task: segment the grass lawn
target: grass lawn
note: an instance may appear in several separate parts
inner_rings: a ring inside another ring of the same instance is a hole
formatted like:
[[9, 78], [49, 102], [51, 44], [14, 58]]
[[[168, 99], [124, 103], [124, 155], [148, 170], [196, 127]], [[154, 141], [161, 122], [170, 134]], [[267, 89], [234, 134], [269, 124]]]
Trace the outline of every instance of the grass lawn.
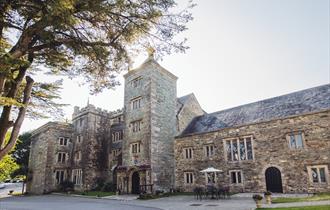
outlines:
[[311, 201], [315, 201], [330, 200], [330, 192], [326, 193], [320, 193], [313, 196], [307, 197], [289, 198], [274, 198], [272, 199], [272, 203], [281, 203], [298, 202]]
[[330, 209], [330, 205], [325, 205], [321, 206], [310, 206], [298, 207], [294, 207], [278, 208], [259, 208], [255, 210], [274, 210], [272, 209], [277, 210], [328, 210]]
[[102, 197], [111, 196], [116, 194], [114, 192], [110, 192], [94, 191], [89, 191], [87, 192], [73, 192], [70, 194], [82, 195], [87, 196]]

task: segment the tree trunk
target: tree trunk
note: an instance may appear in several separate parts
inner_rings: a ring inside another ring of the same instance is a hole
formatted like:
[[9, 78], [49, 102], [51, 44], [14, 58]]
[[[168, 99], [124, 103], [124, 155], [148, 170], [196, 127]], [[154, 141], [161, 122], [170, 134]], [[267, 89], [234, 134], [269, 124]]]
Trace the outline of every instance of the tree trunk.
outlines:
[[[4, 145], [5, 136], [8, 130], [12, 125], [10, 122], [10, 115], [12, 110], [12, 106], [4, 106], [1, 114], [0, 123], [0, 150], [4, 147], [3, 143]], [[19, 73], [15, 79], [11, 82], [9, 91], [6, 96], [6, 97], [15, 99], [18, 91], [19, 87], [21, 84], [25, 75], [28, 66], [23, 66], [25, 67], [20, 67]]]
[[26, 76], [26, 85], [24, 90], [24, 94], [23, 103], [24, 106], [20, 107], [19, 111], [18, 116], [14, 124], [13, 129], [11, 132], [11, 135], [9, 141], [4, 148], [0, 150], [0, 160], [13, 148], [17, 140], [21, 126], [24, 120], [27, 108], [30, 100], [32, 89], [33, 84], [34, 82], [32, 78], [28, 76]]
[[4, 91], [5, 82], [6, 80], [5, 81], [5, 77], [1, 72], [0, 75], [0, 95], [1, 97]]

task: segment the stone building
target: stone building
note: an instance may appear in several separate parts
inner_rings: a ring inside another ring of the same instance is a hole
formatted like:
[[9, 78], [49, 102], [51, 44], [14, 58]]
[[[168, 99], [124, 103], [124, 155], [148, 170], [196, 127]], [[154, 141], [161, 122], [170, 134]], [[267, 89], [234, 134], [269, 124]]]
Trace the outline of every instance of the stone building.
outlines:
[[[68, 180], [73, 182], [76, 190], [90, 190], [96, 187], [97, 183], [107, 181], [116, 184], [116, 188], [123, 193], [153, 192], [160, 190], [168, 191], [175, 188], [181, 188], [189, 192], [195, 187], [209, 184], [227, 186], [233, 191], [242, 191], [246, 192], [270, 190], [281, 192], [329, 191], [330, 143], [330, 84], [210, 114], [205, 113], [193, 93], [177, 99], [176, 87], [177, 77], [161, 66], [150, 56], [139, 68], [129, 71], [124, 75], [125, 81], [124, 108], [120, 110], [110, 112], [97, 108], [90, 104], [83, 108], [75, 107], [71, 123], [51, 122], [33, 131], [29, 167], [29, 179], [28, 190], [32, 193], [44, 193], [56, 190], [63, 181]], [[200, 171], [211, 166], [220, 169], [222, 173], [212, 174], [202, 174]]]
[[[175, 138], [175, 176], [176, 180], [175, 186], [190, 191], [195, 187], [211, 184], [230, 187], [230, 191], [247, 192], [262, 192], [268, 190], [274, 192], [318, 192], [330, 190], [329, 168], [330, 164], [330, 84], [309, 89], [233, 108], [201, 116], [195, 118], [180, 135]], [[199, 171], [212, 166], [223, 171], [220, 173], [214, 173], [204, 174]]]

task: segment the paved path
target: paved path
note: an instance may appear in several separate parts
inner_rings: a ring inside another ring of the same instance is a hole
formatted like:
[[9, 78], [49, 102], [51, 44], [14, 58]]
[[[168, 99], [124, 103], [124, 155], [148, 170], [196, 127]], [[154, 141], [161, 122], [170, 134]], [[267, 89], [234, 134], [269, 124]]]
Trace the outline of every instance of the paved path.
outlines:
[[[253, 210], [255, 207], [255, 203], [251, 198], [241, 197], [234, 197], [230, 199], [214, 200], [195, 200], [193, 196], [174, 196], [151, 200], [137, 200], [131, 199], [132, 195], [129, 199], [114, 200], [114, 198], [92, 198], [57, 195], [44, 195], [42, 196], [28, 196], [4, 198], [0, 199], [0, 210]], [[318, 201], [316, 202], [301, 202], [293, 203], [271, 204], [272, 205], [263, 204], [263, 207], [273, 208], [278, 207], [300, 206], [315, 205], [330, 205], [330, 201]]]
[[152, 200], [130, 200], [122, 201], [118, 200], [86, 198], [69, 196], [49, 195], [45, 195], [41, 196], [36, 196], [14, 197], [0, 199], [0, 210], [90, 210], [156, 210], [203, 210], [207, 209], [212, 210], [249, 210], [253, 209], [255, 205], [252, 199], [238, 199], [197, 201], [191, 196], [178, 196], [163, 198]]
[[12, 191], [20, 193], [22, 192], [22, 183], [3, 183], [5, 184], [5, 188], [1, 189], [0, 190], [0, 198], [6, 197], [10, 197], [9, 196], [8, 194], [10, 190], [14, 190]]
[[230, 199], [212, 200], [203, 200], [201, 201], [197, 200], [192, 196], [171, 196], [173, 197], [168, 197], [157, 199], [151, 200], [139, 201], [139, 203], [145, 206], [156, 206], [162, 209], [167, 210], [206, 210], [204, 209], [213, 210], [250, 210], [255, 208], [255, 202], [250, 198], [234, 198]]
[[272, 204], [270, 205], [264, 204], [263, 207], [271, 208], [284, 207], [292, 207], [307, 206], [324, 205], [329, 205], [329, 210], [330, 210], [330, 200], [326, 200], [328, 201], [320, 201], [304, 202], [300, 202], [284, 203]]
[[97, 199], [77, 197], [62, 196], [52, 195], [45, 195], [41, 196], [32, 196], [16, 197], [4, 198], [0, 199], [0, 210], [160, 210], [160, 208], [140, 206], [121, 201], [108, 200], [104, 199]]

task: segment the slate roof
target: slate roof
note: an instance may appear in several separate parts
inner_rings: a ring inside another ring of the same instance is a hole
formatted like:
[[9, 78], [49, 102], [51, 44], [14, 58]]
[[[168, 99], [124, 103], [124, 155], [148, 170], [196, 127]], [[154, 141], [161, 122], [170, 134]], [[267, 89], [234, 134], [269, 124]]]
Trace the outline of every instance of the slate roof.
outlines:
[[182, 108], [191, 96], [192, 97], [193, 97], [193, 93], [190, 93], [190, 94], [177, 98], [176, 109], [176, 114], [179, 114]]
[[236, 107], [213, 113], [207, 114], [194, 118], [180, 136], [183, 136], [198, 133], [208, 132], [218, 130], [229, 127], [238, 126], [246, 124], [259, 122], [291, 116], [330, 109], [330, 84], [320, 86], [276, 97], [256, 102]]

